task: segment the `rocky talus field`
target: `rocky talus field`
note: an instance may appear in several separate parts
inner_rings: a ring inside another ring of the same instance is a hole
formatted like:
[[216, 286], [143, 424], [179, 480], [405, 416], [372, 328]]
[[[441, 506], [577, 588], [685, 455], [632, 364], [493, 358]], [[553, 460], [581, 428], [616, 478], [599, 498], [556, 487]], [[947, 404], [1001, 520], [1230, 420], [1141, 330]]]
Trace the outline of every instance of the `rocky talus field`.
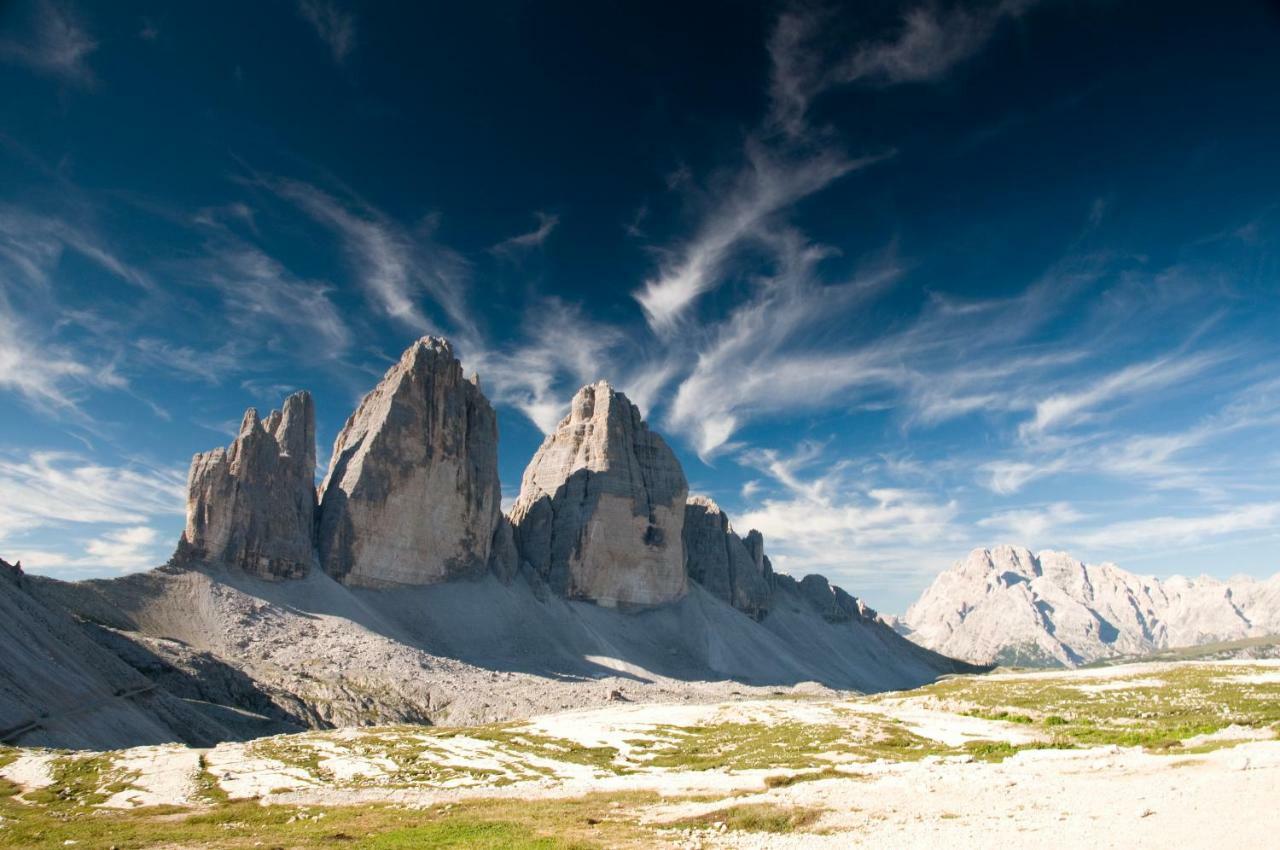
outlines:
[[0, 845], [17, 847], [166, 848], [486, 848], [1065, 847], [1269, 847], [1280, 824], [1280, 660], [1126, 664], [1107, 668], [956, 676], [913, 691], [858, 697], [806, 686], [703, 703], [612, 703], [605, 707], [542, 715], [516, 722], [445, 728], [400, 725], [314, 731], [200, 748], [172, 744], [99, 752], [12, 748], [0, 750]]

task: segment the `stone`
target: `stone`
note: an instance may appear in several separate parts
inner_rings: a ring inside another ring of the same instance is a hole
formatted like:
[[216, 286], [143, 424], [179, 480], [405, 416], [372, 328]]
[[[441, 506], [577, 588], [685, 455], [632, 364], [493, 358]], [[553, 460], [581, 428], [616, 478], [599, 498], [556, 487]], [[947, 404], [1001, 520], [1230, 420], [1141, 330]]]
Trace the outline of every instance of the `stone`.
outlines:
[[1264, 636], [1280, 632], [1280, 574], [1268, 580], [1237, 578], [1226, 582], [1207, 577], [1192, 579], [1177, 576], [1164, 580], [1136, 575], [1109, 563], [1088, 565], [1063, 552], [1043, 551], [1036, 555], [1024, 547], [1005, 545], [975, 550], [940, 575], [903, 616], [899, 629], [923, 646], [976, 663], [1072, 666], [1118, 655], [1142, 655], [1167, 648]]
[[286, 399], [281, 410], [271, 412], [264, 424], [253, 407], [246, 411], [238, 435], [230, 446], [195, 455], [189, 471], [186, 526], [175, 559], [179, 563], [196, 561], [234, 566], [258, 577], [275, 580], [304, 577], [316, 563], [313, 545], [315, 506], [315, 412], [310, 394], [300, 391]]
[[683, 536], [688, 576], [710, 593], [759, 621], [767, 612], [772, 589], [772, 570], [763, 553], [763, 536], [755, 530], [750, 531], [745, 541], [733, 530], [727, 516], [710, 497], [696, 496], [687, 500]]
[[677, 458], [660, 436], [648, 428], [636, 407], [605, 381], [583, 387], [572, 400], [570, 412], [543, 442], [524, 474], [520, 493], [511, 513], [519, 555], [560, 595], [610, 606], [654, 606], [680, 599], [687, 591], [682, 534], [688, 485]]
[[377, 587], [430, 584], [459, 577], [482, 574], [489, 567], [496, 534], [500, 531], [501, 497], [497, 466], [497, 425], [495, 412], [478, 386], [478, 379], [466, 379], [448, 341], [426, 336], [410, 346], [353, 413], [336, 439], [319, 511], [318, 550], [324, 571], [350, 585]]

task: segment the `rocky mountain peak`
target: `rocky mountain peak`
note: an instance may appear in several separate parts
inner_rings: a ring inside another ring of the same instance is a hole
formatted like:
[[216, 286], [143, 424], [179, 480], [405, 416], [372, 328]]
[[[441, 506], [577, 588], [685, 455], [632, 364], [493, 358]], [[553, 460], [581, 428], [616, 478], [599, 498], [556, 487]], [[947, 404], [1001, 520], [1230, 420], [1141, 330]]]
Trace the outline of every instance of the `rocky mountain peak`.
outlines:
[[520, 494], [510, 514], [520, 555], [555, 589], [572, 598], [587, 599], [607, 605], [654, 605], [677, 600], [686, 590], [682, 534], [687, 484], [677, 458], [659, 435], [650, 430], [633, 403], [604, 380], [581, 388], [570, 403], [570, 411], [543, 443], [524, 473]]
[[475, 380], [467, 380], [448, 340], [427, 336], [413, 343], [360, 403], [337, 437], [323, 488], [317, 542], [321, 562], [328, 573], [348, 583], [371, 586], [428, 584], [482, 571], [489, 565], [494, 537], [500, 526], [500, 487], [497, 470], [497, 417]]
[[1074, 665], [1117, 655], [1139, 655], [1170, 647], [1259, 636], [1280, 631], [1280, 576], [1270, 582], [1172, 579], [1165, 581], [1135, 575], [1111, 564], [1088, 565], [1064, 552], [1046, 550], [1034, 555], [1026, 547], [1006, 546], [975, 550], [940, 575], [902, 618], [899, 628], [920, 644], [952, 656], [979, 663], [1057, 664]]
[[230, 446], [195, 455], [188, 476], [187, 522], [177, 555], [179, 561], [190, 560], [231, 565], [263, 578], [276, 579], [301, 577], [313, 566], [315, 437], [314, 406], [310, 395], [304, 391], [289, 396], [280, 410], [272, 412], [264, 424], [254, 407], [246, 411], [238, 434]]
[[704, 496], [689, 497], [686, 505], [683, 535], [688, 576], [716, 596], [756, 619], [761, 619], [768, 611], [773, 582], [772, 570], [763, 552], [763, 536], [753, 528], [744, 542], [733, 529], [727, 516], [713, 500]]

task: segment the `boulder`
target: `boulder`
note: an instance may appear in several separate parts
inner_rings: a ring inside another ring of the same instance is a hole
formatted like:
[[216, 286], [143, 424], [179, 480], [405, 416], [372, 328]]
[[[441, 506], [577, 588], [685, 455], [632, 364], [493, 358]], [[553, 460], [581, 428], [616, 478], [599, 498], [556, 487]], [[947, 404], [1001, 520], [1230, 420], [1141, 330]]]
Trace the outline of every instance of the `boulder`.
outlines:
[[321, 564], [326, 572], [348, 584], [372, 587], [429, 584], [482, 572], [489, 567], [495, 534], [500, 532], [500, 487], [497, 469], [497, 426], [495, 413], [474, 379], [466, 379], [448, 341], [426, 336], [414, 343], [365, 397], [338, 435], [322, 490], [317, 541]]
[[688, 486], [678, 460], [660, 436], [649, 430], [638, 409], [605, 381], [582, 388], [573, 399], [570, 412], [543, 443], [524, 473], [521, 491], [511, 513], [519, 554], [555, 591], [569, 598], [593, 601], [603, 605], [654, 606], [680, 599], [687, 589], [682, 535]]
[[238, 435], [230, 446], [195, 455], [189, 471], [186, 526], [175, 558], [177, 562], [196, 561], [229, 565], [266, 579], [285, 579], [305, 576], [315, 563], [313, 536], [315, 509], [315, 415], [311, 395], [301, 391], [287, 398], [280, 411], [272, 411], [264, 423], [253, 407], [245, 412]]
[[763, 537], [758, 531], [752, 530], [745, 541], [734, 532], [727, 517], [714, 501], [706, 497], [694, 496], [686, 503], [683, 536], [688, 576], [714, 595], [758, 620], [767, 613], [772, 587], [772, 572], [763, 553]]

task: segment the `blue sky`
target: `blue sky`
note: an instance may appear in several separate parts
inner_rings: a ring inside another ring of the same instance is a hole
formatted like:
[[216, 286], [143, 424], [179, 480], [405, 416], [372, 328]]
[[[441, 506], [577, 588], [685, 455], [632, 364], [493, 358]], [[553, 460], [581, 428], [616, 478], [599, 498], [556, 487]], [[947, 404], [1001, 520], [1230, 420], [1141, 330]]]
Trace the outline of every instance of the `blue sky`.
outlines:
[[937, 572], [974, 546], [1016, 541], [1154, 574], [1268, 575], [1280, 569], [1280, 62], [1280, 10], [1272, 3], [1033, 2], [800, 4], [496, 3], [470, 10], [310, 0], [222, 5], [40, 1], [0, 5], [0, 489], [0, 556], [67, 578], [121, 574], [163, 562], [181, 533], [184, 477], [191, 453], [226, 443], [246, 406], [268, 409], [296, 387], [316, 395], [321, 465], [345, 417], [405, 345], [426, 332], [447, 335], [499, 409], [503, 490], [513, 499], [523, 467], [579, 385], [604, 377], [629, 394], [680, 455], [693, 489], [719, 500], [740, 530], [759, 527], [780, 570], [825, 573], [883, 610], [902, 610]]

